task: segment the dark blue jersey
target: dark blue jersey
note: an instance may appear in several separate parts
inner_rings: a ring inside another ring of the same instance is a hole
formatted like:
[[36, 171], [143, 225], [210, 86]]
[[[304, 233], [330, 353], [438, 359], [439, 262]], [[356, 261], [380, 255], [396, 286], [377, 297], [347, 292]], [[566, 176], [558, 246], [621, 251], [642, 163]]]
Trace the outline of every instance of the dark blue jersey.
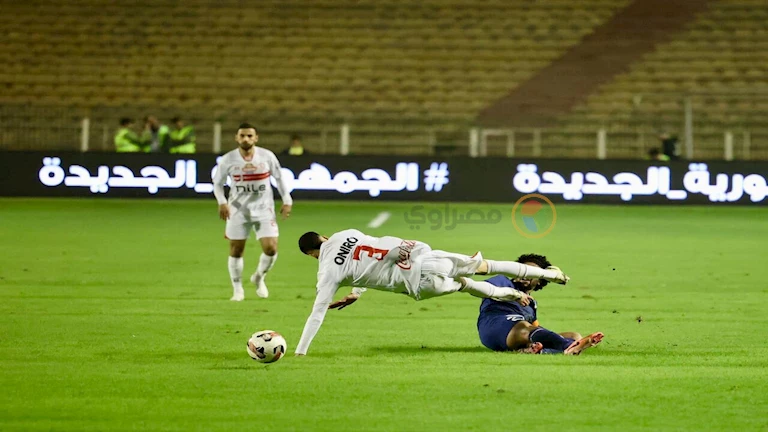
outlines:
[[[486, 298], [482, 300], [480, 307], [480, 316], [487, 315], [507, 315], [510, 321], [516, 321], [523, 320], [532, 323], [537, 320], [537, 305], [535, 299], [527, 306], [522, 306], [521, 303], [500, 301]], [[496, 286], [515, 288], [511, 280], [502, 275], [498, 275], [484, 281]]]

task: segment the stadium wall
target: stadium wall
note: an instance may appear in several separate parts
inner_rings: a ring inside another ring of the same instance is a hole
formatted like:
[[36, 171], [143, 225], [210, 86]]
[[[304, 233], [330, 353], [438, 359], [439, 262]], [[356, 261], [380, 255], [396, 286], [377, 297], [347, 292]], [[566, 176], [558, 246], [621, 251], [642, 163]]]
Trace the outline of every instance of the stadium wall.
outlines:
[[[765, 205], [768, 201], [768, 162], [658, 162], [627, 160], [564, 160], [540, 159], [336, 156], [282, 157], [283, 171], [295, 199], [427, 201], [514, 202], [529, 194], [542, 194], [555, 203], [570, 202], [604, 204], [666, 204]], [[189, 198], [212, 199], [211, 177], [218, 158], [214, 155], [197, 155], [186, 157], [169, 155], [36, 152], [0, 152], [0, 196], [122, 198]]]

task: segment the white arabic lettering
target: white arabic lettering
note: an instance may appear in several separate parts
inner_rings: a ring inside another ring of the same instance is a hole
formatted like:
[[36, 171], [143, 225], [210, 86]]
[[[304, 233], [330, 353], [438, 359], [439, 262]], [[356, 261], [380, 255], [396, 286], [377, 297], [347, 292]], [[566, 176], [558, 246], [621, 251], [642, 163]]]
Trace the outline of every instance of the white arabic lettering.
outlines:
[[[177, 160], [174, 167], [175, 171], [172, 177], [165, 168], [157, 166], [146, 166], [140, 169], [138, 177], [131, 169], [124, 166], [115, 166], [111, 168], [112, 176], [108, 166], [99, 166], [95, 178], [86, 168], [79, 165], [69, 165], [69, 177], [61, 166], [61, 159], [57, 157], [45, 157], [38, 175], [40, 181], [44, 186], [53, 187], [63, 184], [68, 187], [88, 187], [92, 193], [105, 193], [111, 188], [146, 188], [149, 193], [156, 194], [161, 189], [178, 189], [185, 187], [193, 190], [198, 193], [212, 193], [213, 184], [198, 182], [197, 165], [196, 160]], [[328, 190], [346, 194], [355, 191], [368, 191], [370, 196], [376, 197], [385, 191], [418, 191], [420, 183], [418, 163], [396, 163], [394, 180], [384, 169], [372, 168], [364, 170], [359, 178], [355, 173], [348, 171], [341, 171], [332, 176], [327, 167], [317, 163], [312, 163], [309, 169], [299, 172], [298, 179], [290, 169], [282, 168], [281, 172], [286, 181], [289, 192], [295, 190]], [[220, 156], [211, 171], [211, 178], [215, 177]], [[271, 177], [272, 184], [276, 185], [275, 177]], [[231, 186], [228, 178], [227, 185]]]
[[[419, 187], [419, 167], [417, 163], [396, 163], [396, 173], [394, 181], [387, 172], [381, 169], [373, 168], [363, 171], [359, 179], [355, 174], [349, 171], [341, 171], [332, 177], [329, 169], [318, 163], [312, 163], [309, 169], [300, 172], [297, 178], [291, 170], [283, 167], [281, 171], [289, 192], [296, 190], [322, 190], [335, 191], [346, 194], [355, 191], [367, 191], [371, 197], [378, 197], [382, 191], [416, 191]], [[272, 185], [276, 186], [276, 180], [271, 178]]]
[[[741, 174], [730, 175], [722, 173], [715, 175], [715, 183], [711, 184], [707, 165], [702, 163], [692, 163], [683, 178], [684, 190], [671, 190], [671, 171], [669, 167], [663, 166], [659, 167], [653, 166], [647, 168], [645, 183], [639, 174], [628, 172], [621, 172], [614, 175], [611, 182], [602, 174], [594, 172], [573, 172], [570, 176], [570, 182], [566, 182], [563, 175], [549, 171], [538, 174], [538, 166], [534, 164], [519, 164], [512, 181], [514, 188], [521, 193], [528, 194], [536, 192], [544, 194], [561, 194], [565, 200], [580, 200], [585, 195], [617, 195], [624, 201], [630, 201], [636, 196], [662, 195], [671, 200], [685, 200], [689, 193], [706, 195], [713, 202], [734, 202], [740, 200], [745, 193], [754, 202], [761, 202], [768, 194], [767, 180], [760, 174], [752, 174], [745, 176]], [[731, 190], [727, 191], [730, 183]]]
[[61, 161], [59, 157], [45, 157], [43, 160], [43, 165], [38, 174], [40, 182], [46, 186], [53, 187], [60, 185], [64, 180], [66, 176], [64, 170], [60, 167]]

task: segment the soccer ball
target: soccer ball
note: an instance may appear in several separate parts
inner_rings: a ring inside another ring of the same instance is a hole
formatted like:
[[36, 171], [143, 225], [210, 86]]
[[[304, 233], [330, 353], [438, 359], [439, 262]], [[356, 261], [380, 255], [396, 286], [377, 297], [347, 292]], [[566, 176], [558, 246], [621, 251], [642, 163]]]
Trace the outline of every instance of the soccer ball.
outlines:
[[254, 333], [248, 341], [247, 346], [247, 351], [250, 357], [255, 360], [264, 363], [270, 363], [275, 362], [283, 356], [287, 350], [287, 344], [284, 338], [277, 332], [270, 330], [265, 330]]

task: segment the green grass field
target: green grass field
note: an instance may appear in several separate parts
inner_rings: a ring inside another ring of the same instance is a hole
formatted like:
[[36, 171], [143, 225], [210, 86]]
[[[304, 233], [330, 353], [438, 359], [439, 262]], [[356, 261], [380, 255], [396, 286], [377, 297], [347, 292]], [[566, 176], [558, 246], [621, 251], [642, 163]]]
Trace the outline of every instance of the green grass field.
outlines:
[[[344, 431], [649, 430], [768, 430], [768, 222], [768, 208], [558, 206], [556, 228], [543, 239], [528, 239], [516, 232], [509, 217], [494, 225], [459, 225], [453, 230], [412, 229], [402, 216], [411, 204], [297, 202], [292, 219], [281, 224], [280, 258], [269, 276], [270, 299], [259, 300], [249, 286], [243, 303], [230, 302], [226, 244], [214, 201], [71, 200], [2, 200], [0, 209], [0, 430], [199, 430]], [[296, 238], [308, 229], [328, 233], [349, 227], [426, 241], [435, 248], [471, 254], [480, 249], [487, 258], [513, 259], [525, 251], [544, 253], [573, 278], [567, 287], [551, 285], [537, 294], [541, 324], [556, 331], [605, 332], [604, 343], [578, 357], [524, 355], [488, 352], [480, 345], [475, 328], [479, 300], [462, 293], [415, 303], [407, 297], [369, 291], [354, 305], [341, 311], [330, 311], [306, 358], [291, 356], [313, 302], [316, 261], [299, 254]], [[279, 331], [288, 339], [290, 356], [268, 367], [251, 360], [244, 350], [248, 335], [263, 328]], [[365, 229], [366, 223], [383, 210], [393, 211], [393, 217], [379, 229]], [[248, 275], [259, 258], [254, 240], [244, 254]], [[457, 211], [496, 208], [509, 215], [512, 205], [460, 205]]]

